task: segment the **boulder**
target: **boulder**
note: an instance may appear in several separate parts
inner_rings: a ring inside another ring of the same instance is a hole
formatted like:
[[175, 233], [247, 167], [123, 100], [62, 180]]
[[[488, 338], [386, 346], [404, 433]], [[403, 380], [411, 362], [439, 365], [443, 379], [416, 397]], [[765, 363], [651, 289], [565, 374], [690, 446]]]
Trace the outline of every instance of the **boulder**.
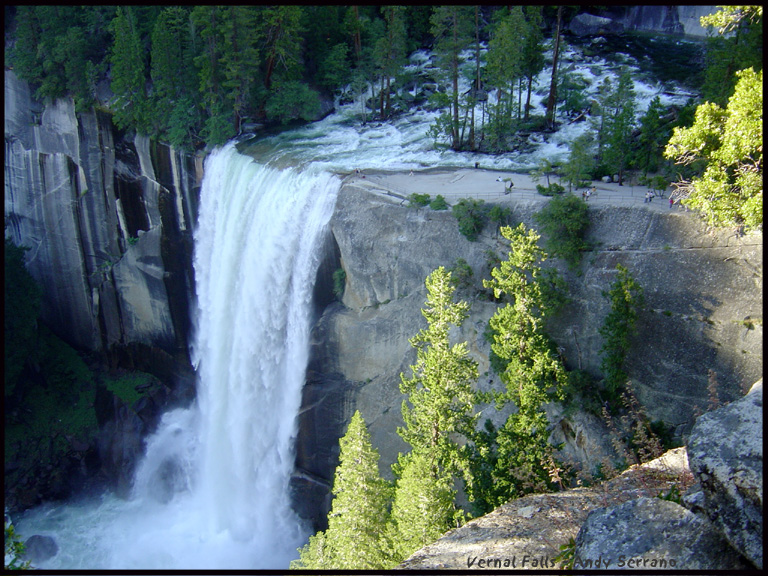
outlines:
[[620, 23], [608, 18], [596, 16], [584, 13], [576, 16], [570, 23], [569, 28], [572, 33], [578, 36], [585, 36], [609, 33], [618, 33], [623, 31], [624, 27]]
[[763, 561], [762, 539], [763, 535], [763, 451], [762, 382], [761, 378], [744, 398], [702, 416], [698, 419], [691, 433], [688, 445], [691, 470], [700, 482], [704, 496], [703, 506], [712, 521], [724, 534], [728, 541], [757, 567], [762, 569]]
[[[747, 564], [714, 527], [709, 521], [694, 514], [676, 503], [658, 498], [643, 497], [611, 508], [601, 508], [590, 513], [578, 534], [574, 553], [574, 569], [599, 568], [681, 569], [696, 570], [741, 569], [748, 568]], [[602, 558], [601, 567], [594, 563]]]
[[59, 552], [59, 548], [54, 538], [50, 536], [40, 535], [31, 535], [24, 543], [25, 549], [22, 560], [29, 561], [33, 564], [45, 561], [55, 556]]

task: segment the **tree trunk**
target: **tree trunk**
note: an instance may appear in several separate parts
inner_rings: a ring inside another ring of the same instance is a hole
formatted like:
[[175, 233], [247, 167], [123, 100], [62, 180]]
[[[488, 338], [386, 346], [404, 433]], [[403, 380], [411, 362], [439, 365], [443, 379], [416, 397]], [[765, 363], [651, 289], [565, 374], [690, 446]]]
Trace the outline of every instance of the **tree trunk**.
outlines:
[[546, 117], [547, 125], [549, 129], [554, 129], [554, 114], [556, 97], [557, 81], [557, 68], [559, 52], [560, 34], [562, 19], [562, 6], [558, 6], [557, 23], [555, 38], [552, 73], [550, 90], [547, 102]]
[[453, 31], [454, 41], [452, 57], [453, 95], [453, 110], [452, 147], [455, 151], [459, 149], [459, 108], [458, 85], [458, 69], [459, 65], [457, 48], [458, 42], [458, 17], [454, 7], [453, 18]]
[[524, 120], [527, 122], [529, 119], [530, 100], [531, 96], [532, 86], [532, 78], [530, 75], [528, 78], [528, 83], [526, 103], [525, 107], [524, 116]]

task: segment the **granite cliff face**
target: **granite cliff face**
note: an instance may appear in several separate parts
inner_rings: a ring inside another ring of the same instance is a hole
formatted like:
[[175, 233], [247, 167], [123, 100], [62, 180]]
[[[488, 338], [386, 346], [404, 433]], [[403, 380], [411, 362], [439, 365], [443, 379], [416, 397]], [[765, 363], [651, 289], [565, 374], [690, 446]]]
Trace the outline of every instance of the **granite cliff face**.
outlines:
[[[589, 240], [597, 247], [585, 256], [579, 273], [572, 273], [554, 259], [566, 280], [571, 301], [548, 327], [569, 367], [584, 369], [599, 378], [602, 340], [598, 330], [611, 307], [602, 294], [615, 279], [617, 263], [626, 266], [645, 290], [645, 307], [641, 312], [627, 367], [636, 393], [652, 420], [663, 420], [682, 439], [690, 432], [696, 414], [707, 410], [710, 378], [717, 379], [720, 402], [732, 401], [744, 394], [744, 386], [762, 376], [762, 235], [738, 237], [731, 232], [708, 233], [692, 213], [648, 211], [641, 204], [627, 207], [590, 206]], [[416, 356], [408, 341], [425, 324], [420, 311], [426, 296], [423, 280], [439, 265], [450, 268], [458, 258], [464, 258], [474, 270], [474, 287], [457, 295], [473, 301], [472, 313], [456, 338], [466, 341], [479, 366], [481, 388], [502, 386], [488, 364], [489, 346], [482, 336], [496, 305], [479, 297], [482, 278], [488, 278], [487, 250], [505, 257], [509, 249], [488, 229], [475, 244], [461, 236], [451, 213], [410, 208], [398, 199], [370, 193], [350, 182], [341, 189], [331, 226], [336, 245], [333, 263], [347, 272], [343, 301], [328, 305], [314, 329], [312, 353], [300, 422], [297, 463], [303, 477], [296, 482], [303, 499], [321, 507], [308, 514], [321, 527], [329, 504], [328, 493], [338, 455], [338, 441], [355, 409], [361, 410], [381, 457], [381, 472], [386, 475], [398, 452], [407, 448], [395, 431], [401, 420], [400, 372], [407, 373]], [[567, 443], [562, 455], [590, 468], [611, 450], [606, 429], [599, 419], [584, 412], [565, 418], [559, 406], [548, 407], [553, 441]], [[512, 203], [513, 219], [534, 227], [532, 216], [546, 201], [542, 199]], [[481, 419], [489, 417], [499, 423], [507, 416], [487, 406]]]
[[189, 324], [189, 300], [193, 286], [191, 262], [191, 235], [196, 216], [196, 195], [201, 175], [196, 167], [194, 158], [142, 137], [127, 139], [112, 126], [110, 115], [100, 112], [75, 113], [72, 99], [60, 99], [45, 105], [33, 100], [28, 84], [6, 69], [5, 73], [5, 229], [15, 244], [31, 247], [26, 258], [28, 270], [44, 289], [42, 318], [59, 336], [80, 349], [119, 354], [138, 344], [184, 358]]
[[[28, 84], [5, 70], [5, 233], [15, 244], [30, 247], [26, 255], [27, 268], [43, 290], [41, 318], [63, 340], [82, 351], [93, 352], [112, 368], [138, 369], [158, 377], [158, 386], [131, 407], [102, 387], [94, 405], [100, 431], [92, 444], [73, 449], [74, 454], [98, 453], [98, 475], [124, 493], [128, 492], [135, 464], [143, 451], [143, 436], [152, 431], [167, 405], [190, 400], [194, 392], [194, 376], [188, 355], [191, 298], [193, 291], [192, 238], [202, 166], [200, 160], [143, 137], [127, 137], [113, 127], [110, 115], [99, 111], [76, 113], [71, 99], [61, 99], [44, 104], [32, 98]], [[74, 478], [71, 473], [49, 469], [29, 472], [13, 487], [12, 504], [24, 508], [46, 499], [67, 496], [69, 490], [54, 490], [46, 474]]]
[[584, 13], [578, 15], [570, 22], [569, 31], [578, 36], [612, 33], [619, 33], [627, 31], [649, 32], [681, 36], [704, 37], [707, 33], [707, 29], [701, 26], [700, 18], [717, 11], [717, 6], [675, 6], [648, 5], [644, 6], [613, 6], [603, 10], [600, 16]]

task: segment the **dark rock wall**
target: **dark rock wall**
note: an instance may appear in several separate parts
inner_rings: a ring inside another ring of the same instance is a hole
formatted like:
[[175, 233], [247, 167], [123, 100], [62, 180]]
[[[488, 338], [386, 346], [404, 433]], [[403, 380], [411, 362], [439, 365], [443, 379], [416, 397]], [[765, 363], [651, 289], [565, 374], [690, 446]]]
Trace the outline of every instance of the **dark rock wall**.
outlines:
[[156, 347], [188, 364], [189, 312], [193, 290], [192, 239], [200, 183], [195, 158], [143, 137], [128, 137], [114, 129], [109, 115], [101, 112], [75, 113], [73, 101], [64, 99], [43, 105], [32, 98], [28, 85], [7, 69], [5, 73], [5, 210], [6, 233], [16, 244], [29, 246], [27, 267], [44, 289], [42, 318], [60, 337], [81, 350], [100, 351], [118, 359], [130, 344], [140, 343], [148, 348]]

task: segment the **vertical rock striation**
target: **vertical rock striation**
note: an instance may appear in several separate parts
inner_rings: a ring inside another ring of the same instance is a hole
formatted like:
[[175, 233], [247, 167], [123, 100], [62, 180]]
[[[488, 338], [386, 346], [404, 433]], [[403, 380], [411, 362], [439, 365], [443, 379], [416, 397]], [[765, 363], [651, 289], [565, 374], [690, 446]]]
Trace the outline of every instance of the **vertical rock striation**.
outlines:
[[18, 79], [12, 70], [5, 70], [5, 212], [6, 234], [15, 244], [28, 246], [27, 268], [44, 289], [42, 319], [60, 336], [79, 349], [107, 352], [126, 349], [137, 344], [161, 350], [186, 361], [190, 298], [193, 288], [191, 261], [191, 235], [196, 216], [196, 195], [200, 184], [193, 157], [139, 136], [129, 138], [114, 129], [109, 115], [98, 111], [76, 113], [72, 99], [61, 99], [44, 104], [34, 101], [27, 83]]

